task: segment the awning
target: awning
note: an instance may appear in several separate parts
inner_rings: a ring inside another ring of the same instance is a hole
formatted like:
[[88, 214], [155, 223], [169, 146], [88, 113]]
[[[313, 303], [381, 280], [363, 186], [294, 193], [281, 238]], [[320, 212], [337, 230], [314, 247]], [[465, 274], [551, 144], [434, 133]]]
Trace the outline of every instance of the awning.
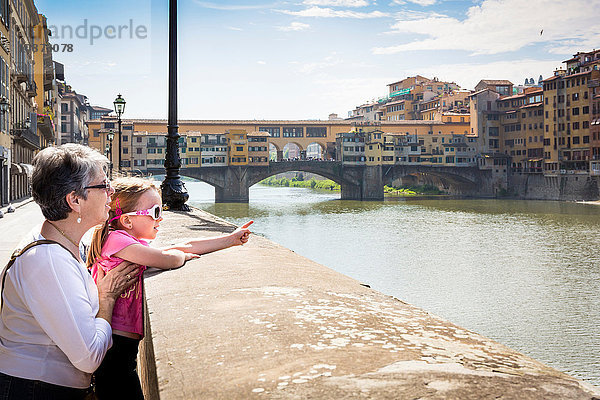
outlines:
[[23, 172], [23, 170], [20, 165], [15, 163], [11, 163], [11, 173], [14, 174], [22, 174]]
[[33, 168], [34, 167], [30, 164], [22, 163], [20, 165], [25, 173], [30, 177], [32, 176]]
[[538, 162], [542, 160], [542, 158], [536, 158], [534, 159], [529, 159], [526, 161], [531, 162]]

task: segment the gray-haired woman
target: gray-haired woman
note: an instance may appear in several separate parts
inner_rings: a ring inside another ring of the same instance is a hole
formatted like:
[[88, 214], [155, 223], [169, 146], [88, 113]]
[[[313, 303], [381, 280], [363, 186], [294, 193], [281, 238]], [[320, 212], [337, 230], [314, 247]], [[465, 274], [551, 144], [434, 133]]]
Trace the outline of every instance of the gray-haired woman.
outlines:
[[85, 397], [90, 385], [91, 374], [96, 370], [112, 343], [110, 322], [116, 298], [135, 281], [138, 266], [129, 264], [123, 265], [108, 272], [96, 285], [80, 258], [79, 243], [85, 232], [108, 219], [109, 199], [113, 192], [105, 172], [108, 160], [98, 152], [82, 145], [69, 144], [42, 150], [35, 158], [32, 179], [32, 193], [46, 220], [22, 241], [21, 247], [36, 240], [53, 240], [56, 244], [42, 244], [31, 248], [18, 257], [6, 274], [2, 295], [2, 306], [0, 322], [0, 399], [80, 399]]

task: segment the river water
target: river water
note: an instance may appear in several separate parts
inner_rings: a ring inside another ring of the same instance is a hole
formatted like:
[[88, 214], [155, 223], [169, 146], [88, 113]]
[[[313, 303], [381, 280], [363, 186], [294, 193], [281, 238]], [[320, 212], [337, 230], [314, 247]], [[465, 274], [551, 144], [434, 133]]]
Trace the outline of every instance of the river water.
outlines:
[[214, 204], [214, 188], [204, 183], [188, 181], [189, 203], [239, 225], [250, 219], [254, 220], [253, 231], [287, 247], [304, 256], [369, 285], [374, 289], [393, 296], [497, 341], [578, 378], [600, 386], [600, 227], [600, 205], [534, 201], [496, 200], [411, 200], [391, 199], [381, 202], [341, 201], [338, 193], [298, 188], [256, 186], [250, 187], [250, 204]]

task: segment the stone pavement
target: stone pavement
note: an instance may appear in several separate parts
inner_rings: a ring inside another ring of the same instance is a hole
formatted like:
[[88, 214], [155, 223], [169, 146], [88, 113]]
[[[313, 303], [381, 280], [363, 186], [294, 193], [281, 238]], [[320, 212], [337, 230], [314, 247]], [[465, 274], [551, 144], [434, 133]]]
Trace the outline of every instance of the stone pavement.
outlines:
[[17, 245], [27, 233], [37, 225], [41, 224], [44, 220], [43, 216], [39, 207], [31, 198], [28, 198], [12, 204], [15, 208], [15, 212], [11, 213], [6, 213], [7, 206], [0, 208], [4, 214], [3, 218], [0, 218], [0, 266], [3, 268], [9, 260], [10, 256]]
[[[267, 239], [254, 235], [247, 245], [205, 255], [180, 269], [165, 272], [147, 271], [145, 282], [147, 304], [146, 335], [140, 350], [140, 373], [147, 399], [338, 399], [600, 399], [600, 390], [473, 332], [469, 331], [399, 300], [362, 286], [356, 281], [301, 256]], [[194, 237], [205, 237], [231, 231], [233, 226], [206, 213], [195, 210], [191, 213], [166, 212], [156, 244], [167, 245]]]

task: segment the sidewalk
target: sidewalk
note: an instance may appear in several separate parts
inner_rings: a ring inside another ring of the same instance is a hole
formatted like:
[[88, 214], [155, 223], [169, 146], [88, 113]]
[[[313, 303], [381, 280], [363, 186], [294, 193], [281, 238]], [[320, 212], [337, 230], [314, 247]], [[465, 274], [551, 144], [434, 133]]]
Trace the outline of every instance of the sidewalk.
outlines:
[[13, 204], [16, 210], [12, 213], [5, 212], [8, 207], [2, 207], [2, 211], [5, 217], [0, 218], [0, 266], [3, 267], [8, 261], [13, 251], [17, 245], [27, 233], [37, 225], [42, 223], [44, 219], [39, 206], [29, 198]]
[[[144, 281], [147, 301], [146, 334], [140, 350], [139, 370], [147, 400], [166, 399], [399, 399], [458, 400], [503, 399], [534, 400], [600, 399], [600, 390], [491, 340], [401, 301], [362, 286], [357, 281], [314, 262], [262, 237], [254, 235], [247, 245], [205, 255], [180, 269], [165, 272], [147, 271]], [[197, 209], [190, 213], [166, 212], [155, 246], [176, 243], [194, 237], [206, 237], [232, 231], [234, 226]]]

